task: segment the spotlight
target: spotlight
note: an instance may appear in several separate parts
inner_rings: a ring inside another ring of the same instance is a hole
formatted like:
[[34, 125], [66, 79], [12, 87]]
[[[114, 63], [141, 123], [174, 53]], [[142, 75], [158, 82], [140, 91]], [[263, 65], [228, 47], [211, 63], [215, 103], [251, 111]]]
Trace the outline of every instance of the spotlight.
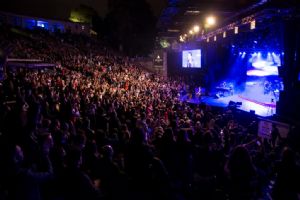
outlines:
[[234, 33], [237, 34], [238, 34], [239, 30], [240, 29], [236, 26], [235, 28], [234, 26]]
[[200, 27], [197, 25], [196, 24], [193, 28], [193, 30], [196, 34], [197, 33], [200, 31]]
[[267, 61], [270, 62], [272, 61], [272, 57], [270, 52], [268, 52], [267, 57]]
[[245, 58], [246, 54], [246, 52], [243, 52], [242, 54], [242, 58]]
[[184, 38], [181, 34], [180, 36], [180, 41], [183, 42], [184, 42]]
[[257, 55], [257, 56], [260, 60], [262, 55], [261, 53], [262, 52], [258, 52]]
[[252, 30], [256, 28], [256, 21], [254, 20], [252, 22], [251, 20], [250, 26], [251, 31]]
[[214, 16], [210, 16], [206, 18], [206, 23], [209, 27], [215, 25], [216, 23], [216, 18]]
[[193, 32], [195, 31], [191, 30], [188, 32], [192, 35], [195, 33]]

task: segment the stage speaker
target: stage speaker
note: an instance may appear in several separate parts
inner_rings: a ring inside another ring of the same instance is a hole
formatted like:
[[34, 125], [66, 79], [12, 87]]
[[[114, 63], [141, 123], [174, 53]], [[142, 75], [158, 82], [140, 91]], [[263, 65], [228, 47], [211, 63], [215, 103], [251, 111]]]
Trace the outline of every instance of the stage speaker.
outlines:
[[242, 102], [236, 102], [236, 106], [240, 107], [241, 105], [242, 107]]
[[232, 101], [229, 101], [228, 106], [229, 107], [236, 107], [236, 102]]

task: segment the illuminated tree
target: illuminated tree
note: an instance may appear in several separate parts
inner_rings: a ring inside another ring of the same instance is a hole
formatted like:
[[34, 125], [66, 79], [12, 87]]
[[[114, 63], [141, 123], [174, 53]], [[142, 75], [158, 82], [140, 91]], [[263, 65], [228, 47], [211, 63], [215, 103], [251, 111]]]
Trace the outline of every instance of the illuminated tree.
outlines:
[[69, 20], [71, 20], [73, 22], [86, 23], [90, 23], [91, 25], [93, 17], [98, 16], [96, 10], [88, 6], [84, 5], [80, 5], [80, 6], [72, 10], [70, 14]]

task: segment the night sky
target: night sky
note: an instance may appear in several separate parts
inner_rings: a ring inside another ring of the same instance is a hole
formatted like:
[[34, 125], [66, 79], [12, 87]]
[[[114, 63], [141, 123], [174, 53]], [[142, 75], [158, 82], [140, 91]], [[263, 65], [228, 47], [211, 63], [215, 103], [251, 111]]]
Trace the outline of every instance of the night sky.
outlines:
[[[12, 12], [25, 15], [41, 17], [49, 18], [62, 19], [68, 19], [71, 9], [75, 8], [81, 4], [84, 4], [92, 7], [98, 11], [99, 16], [104, 16], [107, 12], [107, 0], [8, 0], [4, 3], [2, 3], [0, 10]], [[166, 0], [147, 0], [150, 4], [156, 16], [159, 16], [160, 12], [164, 8]]]

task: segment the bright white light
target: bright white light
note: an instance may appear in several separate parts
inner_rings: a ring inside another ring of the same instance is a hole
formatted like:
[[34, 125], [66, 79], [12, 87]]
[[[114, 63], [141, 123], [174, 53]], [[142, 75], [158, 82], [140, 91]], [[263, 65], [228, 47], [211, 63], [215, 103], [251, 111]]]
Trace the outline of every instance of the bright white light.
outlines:
[[180, 41], [183, 42], [184, 42], [184, 38], [181, 34], [180, 36]]
[[263, 77], [273, 75], [278, 75], [278, 69], [277, 71], [275, 67], [275, 70], [273, 66], [273, 69], [269, 68], [269, 69], [273, 71], [267, 71], [266, 69], [264, 70], [248, 70], [247, 72], [247, 76], [256, 76]]
[[252, 22], [251, 20], [250, 26], [251, 31], [252, 30], [256, 28], [256, 21], [254, 20]]
[[261, 69], [268, 65], [269, 63], [265, 61], [261, 60], [259, 61], [255, 61], [257, 62], [252, 63], [252, 66], [258, 69]]
[[193, 28], [193, 30], [196, 34], [197, 33], [200, 31], [200, 27], [197, 25], [196, 24]]
[[272, 62], [272, 57], [270, 52], [268, 52], [267, 56], [267, 60], [268, 62]]
[[263, 58], [262, 57], [262, 56], [261, 52], [258, 52], [257, 57], [259, 59]]
[[210, 16], [206, 18], [206, 23], [208, 26], [212, 26], [216, 24], [216, 18], [214, 16]]
[[245, 58], [246, 54], [246, 52], [243, 52], [242, 54], [242, 58]]
[[273, 54], [272, 55], [273, 60], [274, 58], [274, 62], [278, 64], [278, 66], [281, 66], [281, 63], [280, 54], [276, 55], [275, 53]]
[[234, 27], [234, 33], [237, 34], [238, 34], [239, 30], [239, 28], [238, 27]]
[[37, 26], [40, 27], [45, 28], [47, 26], [44, 26], [48, 23], [47, 22], [41, 21], [37, 21]]
[[193, 32], [195, 31], [191, 30], [188, 32], [192, 35], [195, 33]]

